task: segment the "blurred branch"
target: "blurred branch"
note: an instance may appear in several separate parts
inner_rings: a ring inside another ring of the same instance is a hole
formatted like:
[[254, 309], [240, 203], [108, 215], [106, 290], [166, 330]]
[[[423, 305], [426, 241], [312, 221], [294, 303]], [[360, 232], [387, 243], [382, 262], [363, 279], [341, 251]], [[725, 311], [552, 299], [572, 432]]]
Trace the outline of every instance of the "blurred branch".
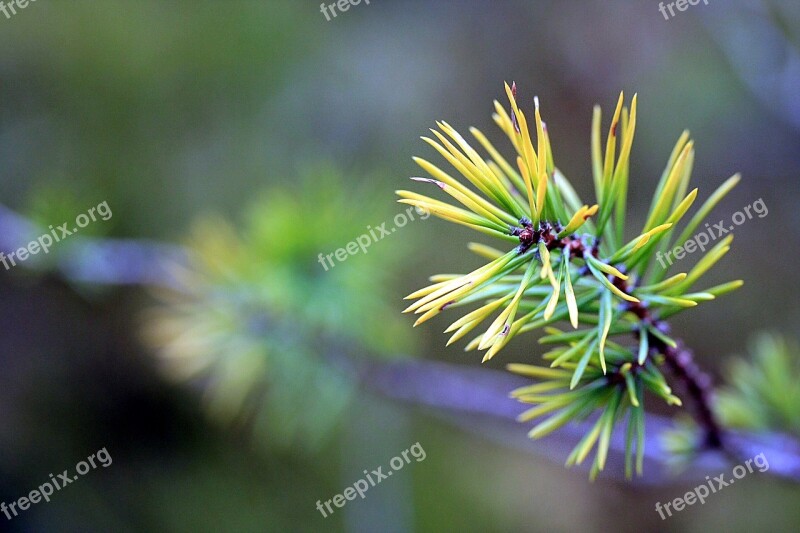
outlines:
[[[494, 370], [418, 360], [387, 363], [372, 362], [364, 374], [364, 382], [372, 389], [395, 399], [434, 410], [435, 414], [468, 431], [482, 435], [502, 444], [558, 462], [564, 462], [569, 451], [591, 428], [593, 420], [567, 425], [537, 442], [527, 438], [525, 425], [516, 422], [516, 416], [526, 409], [524, 405], [509, 397], [509, 392], [518, 387], [531, 384], [530, 380]], [[680, 473], [676, 472], [674, 458], [658, 436], [673, 425], [668, 418], [649, 413], [646, 418], [645, 475], [632, 481], [639, 484], [656, 485], [702, 479], [707, 475], [718, 474], [734, 465], [730, 461], [744, 461], [763, 452], [769, 463], [769, 472], [780, 477], [800, 482], [800, 443], [779, 435], [748, 435], [732, 433], [725, 434], [735, 457], [730, 457], [720, 452], [703, 452]], [[624, 471], [624, 438], [620, 431], [612, 437], [608, 462], [604, 476], [621, 478]]]
[[[459, 427], [505, 445], [560, 463], [565, 460], [568, 452], [590, 429], [591, 420], [567, 425], [540, 441], [527, 439], [525, 426], [515, 421], [516, 417], [526, 407], [509, 397], [509, 391], [532, 382], [518, 376], [488, 369], [416, 360], [386, 362], [372, 361], [356, 366], [349, 360], [339, 361], [352, 371], [356, 369], [366, 387], [389, 398], [428, 409], [435, 415]], [[187, 264], [189, 252], [178, 246], [143, 240], [112, 239], [73, 236], [54, 246], [55, 269], [71, 282], [117, 285], [152, 285], [176, 287], [168, 265]], [[646, 420], [645, 475], [633, 481], [642, 484], [655, 485], [702, 478], [729, 468], [731, 458], [719, 452], [709, 452], [698, 455], [692, 464], [680, 474], [675, 473], [672, 454], [666, 450], [658, 436], [672, 425], [669, 419], [649, 413]], [[727, 433], [726, 440], [735, 452], [734, 460], [742, 461], [762, 453], [767, 457], [772, 475], [800, 482], [800, 443], [784, 436], [773, 434], [750, 435]], [[8, 208], [0, 206], [0, 250], [9, 254], [47, 231]], [[605, 476], [622, 477], [625, 444], [622, 434], [615, 434], [611, 441]], [[22, 264], [41, 269], [35, 257]]]
[[[54, 244], [49, 253], [56, 258], [48, 262], [43, 252], [29, 258], [22, 265], [39, 271], [52, 266], [71, 282], [118, 285], [153, 285], [174, 287], [175, 283], [168, 265], [185, 264], [189, 253], [182, 247], [145, 240], [100, 238], [73, 234], [64, 240]], [[47, 228], [42, 227], [0, 204], [0, 250], [7, 255], [48, 232]]]

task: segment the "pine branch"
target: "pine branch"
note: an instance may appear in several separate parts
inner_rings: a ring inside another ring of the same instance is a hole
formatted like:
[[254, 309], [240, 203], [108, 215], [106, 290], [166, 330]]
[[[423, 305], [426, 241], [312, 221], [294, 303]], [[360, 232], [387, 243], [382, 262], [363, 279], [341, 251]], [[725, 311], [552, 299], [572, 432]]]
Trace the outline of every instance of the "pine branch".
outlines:
[[[679, 138], [655, 189], [646, 222], [635, 238], [624, 244], [630, 157], [637, 121], [637, 95], [632, 98], [630, 108], [624, 106], [624, 94], [620, 94], [609, 128], [604, 151], [601, 145], [601, 110], [595, 106], [591, 137], [592, 171], [596, 204], [584, 203], [556, 165], [537, 97], [530, 121], [521, 107], [515, 85], [505, 86], [509, 112], [495, 100], [493, 117], [515, 151], [512, 165], [475, 127], [469, 130], [489, 156], [482, 155], [457, 131], [445, 122], [437, 122], [436, 139], [424, 138], [460, 176], [459, 180], [427, 160], [414, 159], [432, 178], [411, 178], [417, 182], [431, 183], [451, 197], [448, 202], [411, 191], [396, 191], [402, 202], [422, 208], [443, 219], [516, 244], [509, 252], [474, 243], [469, 248], [491, 262], [464, 275], [440, 275], [429, 278], [434, 283], [405, 297], [415, 301], [403, 311], [420, 315], [415, 326], [449, 309], [478, 304], [448, 327], [449, 345], [486, 322], [490, 324], [466, 346], [466, 350], [485, 350], [484, 362], [496, 356], [517, 335], [542, 329], [547, 334], [538, 341], [554, 346], [541, 357], [550, 365], [508, 364], [509, 371], [544, 381], [515, 389], [511, 394], [524, 404], [535, 404], [519, 418], [536, 423], [528, 434], [533, 439], [544, 437], [571, 421], [597, 417], [570, 455], [566, 465], [580, 464], [595, 450], [592, 478], [605, 469], [611, 435], [616, 425], [627, 423], [625, 472], [642, 474], [645, 421], [645, 391], [661, 398], [668, 405], [682, 405], [663, 375], [661, 366], [670, 370], [694, 403], [694, 413], [705, 432], [705, 447], [722, 448], [724, 438], [710, 405], [710, 379], [695, 366], [689, 353], [667, 335], [667, 318], [740, 287], [740, 279], [695, 293], [689, 290], [730, 248], [732, 235], [713, 245], [690, 271], [667, 278], [661, 254], [687, 239], [721, 198], [740, 180], [737, 174], [722, 184], [689, 221], [675, 242], [674, 231], [698, 197], [698, 189], [689, 189], [695, 149], [687, 131]], [[638, 334], [638, 350], [626, 341], [615, 342], [615, 336]], [[564, 332], [554, 326], [568, 319], [573, 331]], [[661, 262], [662, 269], [654, 268], [654, 260]]]
[[[546, 458], [556, 463], [563, 463], [566, 449], [573, 446], [591, 428], [591, 421], [571, 423], [556, 431], [546, 440], [529, 440], [516, 420], [521, 410], [519, 403], [507, 395], [510, 390], [531, 383], [526, 379], [505, 372], [417, 360], [386, 362], [372, 361], [358, 365], [347, 356], [342, 354], [335, 363], [358, 375], [365, 388], [408, 405], [424, 408], [433, 414], [465, 430], [506, 446]], [[177, 246], [149, 241], [79, 237], [61, 244], [72, 249], [58, 256], [55, 268], [68, 282], [112, 285], [173, 286], [173, 278], [164, 264], [168, 261], [186, 267], [189, 252]], [[671, 470], [670, 455], [657, 436], [672, 426], [668, 419], [649, 413], [646, 419], [646, 445], [644, 456], [648, 476], [635, 479], [636, 483], [652, 485], [672, 483], [684, 479], [700, 479], [708, 473], [719, 473], [726, 458], [717, 452], [703, 453], [678, 477]], [[764, 453], [769, 460], [771, 474], [800, 483], [800, 443], [777, 433], [747, 434], [726, 431], [726, 445], [742, 460]], [[41, 233], [41, 228], [4, 206], [0, 206], [0, 250], [13, 250]], [[616, 433], [610, 441], [609, 464], [620, 465], [624, 462], [624, 439]], [[620, 468], [613, 468], [606, 474], [613, 479], [623, 479]]]

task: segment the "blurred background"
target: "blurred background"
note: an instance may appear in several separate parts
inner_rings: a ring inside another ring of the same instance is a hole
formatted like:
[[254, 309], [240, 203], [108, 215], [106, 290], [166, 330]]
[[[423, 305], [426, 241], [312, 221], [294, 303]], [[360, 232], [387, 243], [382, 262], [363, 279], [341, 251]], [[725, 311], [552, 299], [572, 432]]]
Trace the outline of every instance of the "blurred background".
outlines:
[[[492, 99], [503, 100], [503, 82], [515, 80], [523, 108], [539, 97], [553, 144], [555, 161], [585, 198], [591, 198], [589, 127], [594, 103], [610, 112], [620, 91], [639, 94], [639, 118], [631, 165], [631, 228], [643, 223], [649, 199], [677, 137], [687, 127], [696, 141], [695, 185], [703, 198], [735, 171], [744, 179], [709, 217], [713, 224], [761, 198], [770, 213], [737, 227], [733, 250], [709, 276], [711, 283], [744, 278], [743, 289], [677, 318], [672, 326], [719, 382], [729, 356], [744, 353], [750, 337], [765, 328], [796, 338], [800, 178], [800, 4], [793, 1], [742, 0], [702, 3], [665, 20], [655, 1], [371, 1], [326, 20], [317, 1], [57, 1], [39, 0], [0, 20], [0, 204], [47, 231], [106, 201], [113, 214], [13, 269], [1, 269], [0, 500], [11, 502], [105, 446], [113, 460], [11, 520], [0, 515], [0, 529], [11, 531], [494, 531], [709, 530], [797, 530], [799, 487], [760, 474], [663, 522], [653, 508], [691, 489], [679, 483], [642, 489], [604, 476], [591, 485], [584, 474], [455, 428], [429, 413], [363, 390], [337, 370], [348, 361], [415, 357], [477, 367], [480, 360], [460, 343], [444, 348], [448, 314], [413, 330], [401, 299], [437, 272], [464, 272], [482, 263], [464, 247], [469, 240], [492, 241], [433, 218], [416, 221], [327, 271], [317, 260], [403, 211], [392, 193], [420, 173], [411, 156], [440, 160], [419, 137], [442, 118], [463, 132], [473, 124], [509, 153], [491, 119]], [[194, 258], [189, 269], [158, 254], [152, 258], [169, 283], [94, 283], [90, 273], [77, 279], [58, 265], [94, 242], [186, 245]], [[314, 507], [418, 441], [427, 455], [325, 519]], [[488, 366], [536, 360], [542, 348], [524, 335]], [[15, 228], [2, 227], [5, 253], [27, 243], [9, 240]]]

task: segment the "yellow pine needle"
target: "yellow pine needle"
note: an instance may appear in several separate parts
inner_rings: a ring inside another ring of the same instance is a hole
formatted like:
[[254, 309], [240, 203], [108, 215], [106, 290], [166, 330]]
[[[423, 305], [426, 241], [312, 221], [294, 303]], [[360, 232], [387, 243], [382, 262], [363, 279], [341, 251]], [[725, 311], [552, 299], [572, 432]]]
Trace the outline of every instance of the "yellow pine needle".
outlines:
[[[471, 169], [475, 176], [483, 182], [488, 190], [490, 190], [494, 199], [501, 203], [509, 205], [514, 203], [507, 188], [501, 180], [491, 169], [476, 151], [465, 141], [461, 135], [445, 122], [437, 122], [437, 125], [455, 141], [464, 153], [454, 148], [458, 157], [463, 160], [466, 167]], [[437, 135], [444, 143], [445, 139], [440, 135]]]
[[682, 243], [688, 240], [702, 221], [706, 218], [713, 208], [737, 185], [741, 178], [740, 174], [735, 174], [729, 178], [714, 191], [690, 220], [681, 234], [675, 241]]
[[[571, 280], [568, 263], [565, 260], [564, 268], [565, 272], [565, 295], [569, 314], [570, 322], [573, 328], [577, 329], [579, 324], [578, 321], [579, 317], [577, 304]], [[565, 252], [566, 255], [569, 252]]]
[[537, 175], [539, 176], [536, 194], [536, 203], [537, 217], [541, 218], [546, 195], [547, 183], [547, 151], [546, 140], [543, 127], [543, 123], [541, 119], [538, 96], [534, 98], [535, 106], [535, 117], [537, 133], [537, 139], [538, 145], [537, 147], [538, 161]]
[[735, 280], [730, 282], [718, 285], [705, 290], [705, 292], [712, 294], [715, 296], [721, 296], [739, 288], [744, 284], [743, 280]]
[[507, 82], [504, 82], [504, 88], [505, 92], [510, 104], [512, 111], [515, 115], [519, 115], [519, 110], [517, 106], [516, 100], [512, 90], [511, 86], [509, 86]]
[[687, 277], [687, 273], [679, 273], [658, 283], [652, 285], [644, 286], [639, 287], [637, 290], [646, 293], [657, 293], [667, 289], [682, 281]]
[[417, 319], [413, 325], [415, 327], [425, 322], [442, 311], [441, 307], [434, 307], [425, 313]]
[[447, 294], [456, 289], [470, 283], [468, 276], [463, 276], [449, 282], [445, 282], [434, 284], [418, 291], [415, 294], [432, 289], [434, 289], [427, 294], [422, 295], [419, 299], [411, 304], [401, 312], [403, 313], [408, 313], [414, 311], [419, 312], [418, 309], [427, 303], [438, 298], [443, 294]]
[[528, 166], [529, 171], [533, 175], [538, 167], [538, 155], [533, 146], [532, 141], [528, 127], [526, 116], [522, 111], [518, 111], [517, 116], [517, 120], [520, 130], [519, 135], [523, 150], [522, 155], [523, 155]]
[[404, 297], [405, 301], [406, 300], [416, 299], [429, 294], [441, 288], [453, 280], [444, 280], [439, 282], [438, 282], [420, 289]]
[[541, 118], [539, 101], [538, 96], [534, 97], [535, 111], [535, 117], [537, 133], [537, 137], [538, 173], [539, 175], [546, 174], [546, 164], [547, 154], [546, 141], [543, 126], [543, 122]]
[[479, 335], [471, 341], [465, 346], [464, 351], [471, 351], [475, 350], [478, 346], [483, 336], [484, 335]]
[[607, 370], [604, 350], [613, 317], [613, 309], [610, 303], [610, 297], [601, 302], [601, 318], [602, 328], [599, 339], [599, 357], [603, 373], [606, 374]]
[[508, 230], [507, 227], [477, 216], [462, 209], [450, 206], [446, 207], [439, 207], [424, 201], [402, 198], [397, 202], [418, 207], [444, 220], [478, 229], [483, 228], [489, 229], [501, 234], [507, 234]]
[[666, 230], [673, 225], [670, 223], [665, 223], [654, 228], [646, 232], [639, 237], [640, 240], [636, 243], [631, 251], [634, 252], [636, 251], [646, 244], [652, 236]]
[[650, 237], [668, 229], [673, 225], [668, 223], [667, 224], [663, 224], [643, 233], [637, 237], [632, 239], [624, 246], [615, 252], [608, 261], [611, 263], [618, 263], [625, 260], [640, 248], [650, 241]]
[[691, 300], [697, 302], [706, 301], [710, 301], [716, 299], [716, 295], [712, 294], [704, 291], [702, 292], [688, 293], [683, 295], [683, 298]]
[[513, 293], [491, 302], [469, 313], [451, 324], [444, 332], [449, 332], [459, 328], [469, 323], [476, 321], [481, 321], [503, 304], [513, 297]]
[[519, 375], [546, 380], [561, 379], [569, 381], [571, 373], [565, 370], [548, 368], [525, 364], [514, 363], [506, 365], [506, 370]]
[[682, 307], [688, 308], [698, 306], [697, 302], [683, 298], [672, 297], [668, 297], [664, 296], [664, 300], [669, 303], [677, 306]]
[[640, 404], [636, 395], [634, 382], [632, 380], [629, 376], [626, 376], [626, 386], [631, 404], [635, 407], [639, 407]]
[[652, 236], [648, 233], [644, 233], [646, 234], [641, 235], [638, 239], [635, 246], [629, 251], [634, 252], [636, 251], [648, 243], [651, 237]]
[[484, 333], [478, 348], [479, 350], [483, 350], [490, 346], [496, 339], [497, 335], [501, 333], [505, 327], [511, 327], [506, 323], [512, 320], [518, 304], [516, 297], [498, 316]]
[[[436, 308], [440, 311], [459, 300], [474, 289], [474, 285], [470, 283], [438, 298], [427, 303], [419, 307], [414, 314], [425, 313]], [[425, 320], [419, 319], [418, 323], [424, 322], [427, 318]]]
[[[624, 92], [620, 92], [620, 94], [614, 115], [610, 125], [607, 140], [603, 173], [603, 189], [605, 192], [610, 184], [612, 176], [616, 146], [617, 132], [620, 115], [624, 99]], [[607, 201], [605, 193], [603, 199]]]
[[415, 181], [420, 181], [434, 184], [444, 191], [470, 210], [477, 215], [492, 221], [501, 226], [508, 224], [488, 209], [487, 209], [457, 189], [441, 181], [425, 178], [412, 177], [411, 179]]
[[710, 301], [716, 299], [716, 295], [706, 292], [698, 292], [694, 293], [688, 293], [683, 295], [683, 299], [691, 300], [695, 302]]
[[474, 172], [472, 163], [467, 160], [445, 137], [435, 130], [431, 130], [442, 142], [447, 148], [444, 147], [429, 137], [421, 137], [423, 141], [429, 144], [457, 170], [461, 174], [471, 183], [488, 197], [495, 199], [494, 195], [481, 177]]
[[564, 383], [557, 381], [544, 381], [546, 382], [537, 383], [533, 385], [528, 385], [514, 390], [508, 395], [513, 398], [521, 398], [527, 395], [537, 395], [543, 392], [547, 392], [555, 390], [563, 389], [565, 385]]
[[[516, 133], [512, 128], [513, 135], [518, 138], [521, 150], [517, 151], [523, 157], [529, 178], [531, 182], [538, 165], [537, 155], [533, 147], [525, 115], [518, 108], [510, 87], [505, 83], [506, 92], [516, 117], [520, 133]], [[532, 190], [528, 190], [531, 212], [531, 217], [534, 222], [538, 222], [537, 212], [534, 211], [535, 201]]]
[[601, 146], [601, 124], [602, 112], [600, 106], [595, 105], [593, 111], [591, 133], [591, 149], [592, 173], [595, 189], [598, 199], [603, 199], [600, 193], [602, 190], [602, 176], [603, 166]]
[[441, 130], [448, 134], [458, 145], [481, 173], [486, 178], [487, 182], [493, 183], [496, 186], [502, 188], [502, 184], [492, 171], [484, 160], [472, 146], [451, 126], [446, 122], [442, 121], [437, 123]]
[[584, 205], [576, 212], [561, 232], [559, 232], [558, 237], [563, 237], [573, 233], [583, 225], [589, 217], [594, 216], [600, 207], [596, 204], [591, 207]]
[[[446, 295], [459, 288], [471, 284], [474, 273], [466, 275], [454, 280], [440, 284], [436, 284], [438, 287], [423, 296], [404, 310], [403, 313], [413, 311], [426, 304], [439, 298], [443, 295]], [[416, 292], [424, 291], [431, 288], [433, 286], [429, 286]]]
[[517, 416], [517, 422], [526, 422], [566, 406], [574, 399], [570, 397], [566, 398], [561, 398], [554, 400], [550, 400], [540, 405], [525, 411]]
[[545, 141], [546, 151], [546, 173], [550, 176], [552, 176], [555, 169], [553, 158], [552, 149], [546, 122], [543, 121], [542, 124]]
[[660, 193], [658, 200], [649, 215], [644, 228], [646, 230], [650, 229], [654, 224], [658, 224], [663, 218], [671, 203], [678, 185], [682, 178], [690, 155], [693, 151], [693, 141], [689, 141], [684, 147], [671, 171], [662, 191]]
[[478, 347], [481, 350], [486, 349], [495, 339], [498, 334], [506, 337], [510, 330], [510, 326], [507, 322], [513, 322], [518, 305], [521, 298], [527, 288], [536, 269], [536, 261], [531, 261], [513, 299], [506, 309], [500, 314], [486, 331]]
[[514, 170], [505, 158], [500, 154], [489, 140], [485, 136], [481, 131], [474, 127], [469, 128], [470, 132], [489, 154], [491, 161], [495, 162], [509, 178], [513, 178], [515, 174]]
[[522, 149], [520, 153], [524, 158], [528, 166], [528, 169], [531, 175], [538, 166], [537, 155], [533, 147], [525, 116], [518, 107], [510, 87], [506, 82], [505, 86], [507, 95], [519, 127], [519, 134], [512, 127], [512, 131], [519, 140]]
[[[458, 278], [464, 276], [461, 274], [437, 274], [429, 277], [429, 281], [436, 283], [451, 281]], [[407, 295], [404, 299], [410, 299]]]
[[688, 188], [694, 165], [695, 153], [693, 150], [689, 155], [686, 163], [673, 200], [674, 204], [678, 204], [678, 200], [684, 197]]
[[692, 269], [684, 280], [680, 283], [672, 288], [669, 292], [674, 293], [687, 289], [730, 250], [730, 245], [733, 239], [733, 235], [729, 235], [721, 241], [710, 250], [706, 254]]
[[609, 289], [621, 298], [627, 301], [635, 303], [639, 303], [641, 301], [635, 297], [625, 293], [612, 284], [609, 285]]
[[678, 397], [673, 395], [669, 395], [666, 399], [667, 404], [670, 405], [682, 406], [682, 401]]
[[560, 291], [560, 284], [556, 282], [552, 284], [553, 288], [553, 292], [552, 292], [546, 308], [545, 309], [543, 316], [548, 321], [552, 316], [555, 310], [556, 306], [558, 302]]
[[492, 345], [483, 357], [481, 362], [484, 363], [490, 360], [509, 342], [512, 337], [511, 330], [509, 333], [501, 337], [495, 342]]
[[598, 420], [591, 431], [587, 436], [575, 458], [574, 462], [579, 465], [582, 464], [594, 446], [600, 434], [602, 427], [601, 420]]
[[668, 223], [674, 224], [678, 222], [688, 210], [694, 202], [697, 196], [698, 192], [698, 188], [695, 188], [683, 199], [675, 209], [672, 214], [667, 220]]
[[521, 154], [522, 152], [517, 135], [510, 117], [503, 106], [499, 101], [494, 100], [495, 113], [493, 115], [493, 119], [498, 126], [506, 135], [511, 142], [515, 149], [516, 153]]
[[536, 217], [538, 221], [542, 216], [546, 195], [547, 183], [547, 173], [545, 172], [540, 173], [536, 191], [537, 198], [536, 199]]
[[488, 202], [448, 174], [435, 165], [424, 159], [419, 157], [414, 157], [413, 160], [424, 170], [433, 176], [437, 180], [447, 184], [454, 188], [477, 203], [480, 203], [485, 209], [495, 209], [494, 213], [499, 216], [503, 212], [499, 209]]
[[[484, 362], [490, 359], [511, 340], [521, 328], [524, 323], [531, 319], [534, 313], [530, 313], [513, 322], [507, 335], [503, 336], [499, 341], [494, 343], [481, 362]], [[458, 336], [455, 340], [456, 340], [468, 332], [480, 323], [480, 321], [464, 325], [453, 337]], [[447, 343], [448, 345], [455, 341], [453, 340]]]
[[690, 133], [688, 130], [684, 130], [674, 146], [662, 175], [662, 179], [656, 191], [656, 197], [660, 194], [663, 189], [663, 182], [675, 164], [689, 139]]
[[[508, 194], [505, 195], [513, 202], [515, 206], [520, 208], [520, 213], [524, 213], [526, 212], [524, 204], [520, 201], [520, 197], [515, 193], [519, 190], [524, 190], [524, 184], [519, 174], [512, 170], [512, 174], [508, 175], [493, 161], [487, 159], [487, 164], [489, 168], [501, 185], [501, 189]], [[518, 190], [517, 185], [521, 186]]]
[[516, 224], [517, 220], [515, 217], [501, 209], [473, 191], [431, 163], [424, 159], [417, 157], [412, 158], [421, 168], [427, 172], [437, 180], [449, 185], [485, 209], [493, 213], [496, 217], [504, 219], [507, 223]]
[[435, 199], [423, 194], [412, 191], [401, 189], [395, 190], [395, 194], [404, 200], [412, 200], [423, 203], [432, 207], [436, 207], [454, 209], [460, 209], [445, 202]]
[[639, 303], [640, 300], [622, 291], [605, 277], [604, 273], [598, 270], [591, 260], [587, 264], [595, 275], [603, 284], [608, 289], [622, 299], [635, 303]]
[[436, 307], [440, 307], [446, 303], [454, 300], [459, 296], [471, 290], [475, 281], [469, 274], [452, 281], [455, 284], [444, 286], [418, 300], [404, 309], [402, 313], [409, 313], [414, 310], [414, 314], [424, 313]]
[[598, 260], [592, 260], [593, 264], [600, 270], [606, 273], [614, 276], [624, 281], [630, 277], [621, 272], [616, 268], [610, 265]]
[[436, 212], [442, 218], [452, 219], [452, 221], [473, 224], [480, 222], [490, 224], [492, 227], [503, 228], [503, 225], [487, 221], [478, 216], [463, 209], [420, 194], [409, 191], [399, 190], [395, 193], [402, 198], [397, 202], [412, 205], [432, 212]]
[[459, 328], [449, 339], [446, 344], [446, 346], [449, 346], [460, 339], [469, 332], [480, 324], [480, 321], [473, 321], [475, 322], [468, 323]]
[[[450, 142], [443, 134], [436, 130], [431, 129], [431, 131], [439, 140], [460, 165], [459, 170], [466, 177], [487, 194], [487, 196], [499, 199], [497, 195], [498, 188], [493, 173], [486, 167], [485, 171], [469, 157]], [[485, 162], [480, 158], [483, 167], [485, 167]], [[443, 128], [441, 123], [436, 124]]]
[[517, 156], [517, 164], [523, 179], [526, 189], [529, 205], [530, 215], [533, 219], [535, 212], [535, 206], [534, 195], [531, 176], [527, 166], [521, 156]]
[[620, 178], [625, 166], [629, 159], [635, 132], [638, 94], [634, 94], [631, 104], [630, 118], [627, 125], [623, 133], [624, 137], [622, 146], [616, 168], [614, 172], [614, 179], [615, 181]]
[[476, 280], [481, 278], [475, 278], [468, 275], [453, 281], [460, 282], [452, 287], [443, 288], [426, 296], [406, 309], [414, 310], [415, 314], [424, 313], [434, 308], [442, 308], [456, 301], [469, 292], [472, 291], [475, 285], [480, 282]]
[[540, 273], [541, 280], [542, 279], [546, 278], [549, 274], [551, 270], [551, 260], [549, 251], [544, 243], [540, 242], [538, 244], [538, 248], [542, 262], [542, 269]]
[[472, 242], [468, 244], [468, 249], [474, 253], [482, 257], [492, 260], [496, 259], [500, 257], [505, 253], [492, 247], [478, 243]]

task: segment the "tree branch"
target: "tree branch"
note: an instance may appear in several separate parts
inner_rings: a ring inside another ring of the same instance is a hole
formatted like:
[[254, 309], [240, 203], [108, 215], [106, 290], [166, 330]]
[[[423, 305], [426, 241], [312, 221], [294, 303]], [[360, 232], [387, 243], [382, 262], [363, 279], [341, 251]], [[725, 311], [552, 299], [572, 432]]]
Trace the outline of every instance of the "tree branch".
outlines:
[[[356, 369], [365, 387], [379, 394], [410, 405], [421, 407], [459, 427], [504, 445], [561, 463], [566, 459], [567, 452], [589, 431], [592, 420], [567, 425], [538, 441], [527, 439], [524, 425], [516, 422], [516, 417], [525, 407], [508, 396], [511, 390], [531, 383], [527, 379], [499, 371], [419, 360], [406, 360], [391, 362], [368, 361], [355, 366], [350, 358], [346, 366]], [[109, 239], [74, 236], [51, 251], [55, 269], [71, 282], [117, 285], [151, 285], [175, 287], [175, 281], [170, 272], [169, 264], [186, 265], [190, 252], [178, 246], [143, 240]], [[719, 452], [710, 451], [698, 455], [692, 465], [678, 476], [674, 473], [669, 454], [657, 436], [671, 426], [669, 419], [648, 412], [646, 421], [645, 475], [633, 483], [652, 485], [699, 479], [708, 474], [717, 474], [728, 466], [728, 457]], [[742, 460], [764, 453], [769, 463], [769, 473], [800, 483], [800, 442], [779, 434], [742, 434], [729, 431], [725, 433], [726, 447]], [[0, 205], [0, 250], [11, 252], [47, 231], [9, 209]], [[611, 441], [605, 476], [622, 477], [624, 456], [624, 437], [615, 433]], [[23, 264], [40, 269], [48, 267], [46, 262], [35, 263], [32, 258]], [[683, 352], [678, 351], [674, 359], [680, 368]]]

